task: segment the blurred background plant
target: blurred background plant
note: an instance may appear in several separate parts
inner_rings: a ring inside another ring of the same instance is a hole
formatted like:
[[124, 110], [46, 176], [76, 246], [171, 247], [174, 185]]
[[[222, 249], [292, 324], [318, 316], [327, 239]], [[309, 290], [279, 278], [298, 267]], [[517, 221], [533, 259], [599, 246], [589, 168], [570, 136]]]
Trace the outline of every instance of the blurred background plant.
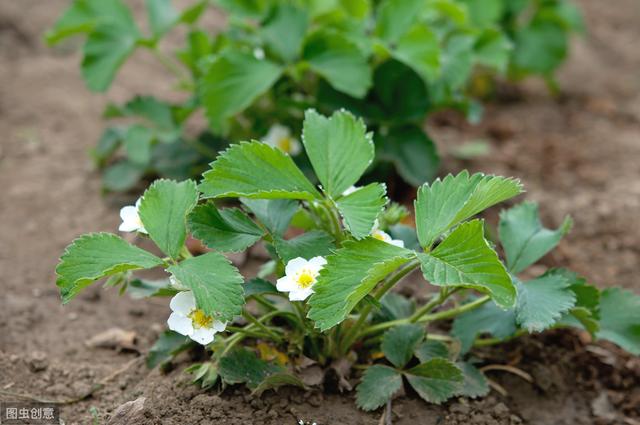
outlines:
[[[183, 10], [177, 10], [170, 0], [145, 0], [149, 32], [144, 34], [128, 6], [120, 0], [74, 0], [45, 37], [51, 46], [77, 34], [85, 36], [81, 69], [87, 88], [100, 93], [108, 90], [121, 65], [138, 49], [148, 49], [175, 78], [171, 86], [185, 95], [181, 103], [166, 102], [151, 95], [137, 95], [123, 105], [109, 104], [103, 113], [106, 120], [126, 118], [127, 124], [108, 125], [92, 153], [96, 164], [103, 172], [105, 190], [128, 191], [144, 180], [159, 177], [183, 179], [198, 175], [231, 140], [261, 139], [291, 153], [304, 171], [311, 170], [306, 157], [296, 155], [300, 143], [289, 135], [298, 133], [304, 109], [314, 108], [326, 114], [343, 107], [364, 118], [369, 129], [375, 132], [377, 156], [369, 171], [379, 180], [390, 180], [396, 174], [413, 187], [435, 178], [440, 160], [436, 147], [424, 128], [425, 117], [436, 110], [459, 109], [471, 123], [479, 120], [483, 109], [477, 100], [490, 96], [498, 79], [518, 80], [533, 75], [542, 77], [553, 91], [558, 90], [553, 74], [566, 58], [571, 34], [584, 30], [580, 13], [569, 0], [290, 0], [200, 0]], [[205, 11], [213, 7], [226, 11], [227, 25], [218, 33], [200, 22]], [[160, 43], [170, 31], [179, 26], [186, 27], [182, 48], [171, 52]], [[184, 129], [202, 110], [209, 124], [193, 132]]]

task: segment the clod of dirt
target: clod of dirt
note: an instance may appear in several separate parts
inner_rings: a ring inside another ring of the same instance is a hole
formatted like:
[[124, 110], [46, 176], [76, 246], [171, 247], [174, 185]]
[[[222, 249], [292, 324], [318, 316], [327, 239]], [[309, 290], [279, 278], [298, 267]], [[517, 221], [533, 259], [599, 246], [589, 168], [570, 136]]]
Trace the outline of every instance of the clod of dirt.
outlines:
[[135, 400], [127, 402], [117, 407], [107, 425], [127, 425], [132, 424], [141, 419], [144, 409], [145, 397], [141, 397]]
[[608, 394], [603, 390], [591, 403], [592, 412], [596, 417], [604, 419], [608, 421], [614, 421], [617, 417], [616, 411], [609, 398]]
[[34, 351], [27, 360], [27, 364], [30, 370], [35, 373], [46, 370], [48, 366], [48, 361], [46, 353], [39, 351]]
[[132, 331], [126, 331], [120, 328], [111, 328], [96, 335], [85, 342], [85, 345], [91, 348], [101, 348], [114, 349], [120, 351], [126, 350], [135, 351], [139, 351], [135, 344], [136, 338], [136, 332]]

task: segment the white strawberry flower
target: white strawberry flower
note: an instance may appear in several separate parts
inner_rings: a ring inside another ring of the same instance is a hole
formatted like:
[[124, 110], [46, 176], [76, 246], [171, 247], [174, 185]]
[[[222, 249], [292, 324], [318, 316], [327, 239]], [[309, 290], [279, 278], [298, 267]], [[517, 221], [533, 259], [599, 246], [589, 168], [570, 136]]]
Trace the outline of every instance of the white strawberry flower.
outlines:
[[301, 301], [306, 299], [314, 292], [313, 287], [316, 282], [320, 271], [326, 263], [325, 258], [319, 256], [307, 260], [301, 257], [290, 260], [285, 267], [285, 276], [277, 280], [276, 288], [280, 291], [289, 293], [289, 299], [292, 301]]
[[266, 135], [263, 139], [264, 142], [272, 146], [280, 149], [284, 152], [294, 156], [301, 152], [301, 145], [298, 139], [292, 136], [289, 128], [278, 124], [273, 124]]
[[404, 242], [405, 241], [392, 239], [392, 237], [387, 233], [379, 229], [379, 221], [376, 219], [374, 223], [374, 226], [372, 230], [372, 237], [395, 246], [403, 248], [405, 247]]
[[226, 323], [221, 322], [208, 315], [202, 310], [197, 308], [194, 296], [191, 291], [183, 291], [175, 295], [170, 302], [170, 307], [172, 312], [167, 322], [170, 329], [181, 334], [189, 337], [193, 340], [203, 345], [206, 345], [212, 342], [216, 333], [224, 331], [226, 327]]
[[120, 210], [120, 216], [122, 220], [118, 230], [124, 232], [134, 232], [136, 231], [141, 233], [148, 234], [139, 216], [139, 206], [141, 201], [140, 197], [133, 206], [129, 205], [124, 207]]

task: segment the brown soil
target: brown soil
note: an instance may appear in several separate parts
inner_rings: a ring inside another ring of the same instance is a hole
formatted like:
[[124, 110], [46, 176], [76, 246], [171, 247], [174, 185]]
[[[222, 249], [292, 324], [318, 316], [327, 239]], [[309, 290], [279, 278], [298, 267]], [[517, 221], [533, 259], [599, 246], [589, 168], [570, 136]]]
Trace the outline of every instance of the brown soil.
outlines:
[[[169, 310], [164, 300], [134, 301], [94, 286], [66, 307], [61, 306], [54, 282], [54, 268], [61, 250], [77, 235], [91, 231], [113, 231], [118, 224], [117, 199], [101, 197], [99, 179], [86, 155], [102, 130], [100, 113], [107, 99], [119, 100], [163, 86], [168, 75], [156, 68], [152, 58], [140, 54], [124, 69], [108, 97], [88, 93], [79, 77], [77, 54], [63, 49], [51, 50], [42, 46], [41, 35], [67, 3], [63, 0], [0, 2], [0, 193], [0, 394], [10, 391], [57, 400], [76, 397], [136, 358], [137, 353], [85, 347], [85, 340], [113, 326], [136, 332], [138, 349], [144, 354], [164, 325]], [[446, 172], [463, 168], [520, 177], [528, 190], [528, 198], [539, 201], [546, 223], [556, 226], [567, 213], [576, 220], [574, 230], [544, 264], [569, 266], [600, 286], [619, 285], [640, 292], [637, 280], [640, 230], [637, 225], [640, 202], [640, 53], [636, 43], [640, 38], [640, 9], [634, 0], [620, 0], [614, 4], [597, 0], [582, 0], [581, 5], [587, 17], [589, 33], [575, 44], [571, 59], [559, 75], [563, 94], [554, 99], [535, 81], [504, 92], [488, 110], [483, 125], [474, 128], [450, 119], [433, 120], [431, 130], [445, 152], [464, 142], [485, 138], [493, 148], [490, 156], [469, 161], [445, 160]], [[476, 353], [487, 364], [512, 364], [534, 376], [534, 384], [503, 372], [488, 372], [508, 393], [507, 397], [495, 392], [480, 401], [454, 400], [442, 406], [429, 406], [409, 393], [393, 402], [394, 424], [638, 424], [640, 420], [640, 361], [610, 345], [589, 343], [584, 336], [569, 332], [552, 332]], [[168, 375], [146, 369], [141, 362], [134, 363], [86, 401], [62, 406], [64, 423], [91, 423], [90, 408], [95, 407], [101, 423], [106, 422], [120, 404], [145, 396], [142, 416], [134, 423], [165, 424], [294, 424], [299, 419], [325, 424], [377, 424], [382, 412], [366, 413], [356, 410], [352, 394], [339, 395], [283, 389], [255, 400], [244, 390], [232, 388], [220, 394], [198, 390], [180, 370], [191, 361], [185, 355]], [[2, 394], [0, 401], [12, 399]]]

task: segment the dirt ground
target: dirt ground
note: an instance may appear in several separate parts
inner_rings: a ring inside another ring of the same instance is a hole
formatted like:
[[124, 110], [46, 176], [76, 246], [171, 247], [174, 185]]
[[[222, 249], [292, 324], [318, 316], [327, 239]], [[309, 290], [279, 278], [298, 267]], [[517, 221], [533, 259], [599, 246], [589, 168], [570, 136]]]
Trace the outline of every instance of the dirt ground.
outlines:
[[[66, 49], [50, 50], [42, 45], [41, 35], [67, 3], [63, 0], [0, 1], [0, 401], [13, 399], [6, 392], [27, 393], [41, 398], [61, 400], [85, 394], [93, 385], [127, 365], [127, 369], [85, 401], [60, 407], [65, 424], [92, 423], [92, 407], [101, 423], [107, 423], [118, 405], [145, 396], [144, 409], [135, 424], [294, 424], [300, 419], [325, 424], [377, 424], [382, 412], [364, 413], [354, 408], [354, 394], [339, 395], [283, 389], [254, 400], [246, 391], [232, 388], [220, 394], [198, 390], [180, 370], [191, 361], [185, 355], [168, 375], [146, 369], [137, 353], [88, 348], [84, 341], [114, 326], [137, 333], [136, 348], [144, 354], [163, 327], [170, 310], [164, 300], [135, 301], [95, 286], [63, 308], [54, 283], [54, 267], [63, 248], [75, 237], [88, 231], [114, 231], [119, 223], [117, 211], [122, 199], [101, 196], [99, 176], [93, 169], [87, 155], [103, 128], [100, 114], [107, 100], [121, 100], [165, 84], [168, 77], [146, 54], [139, 55], [121, 72], [111, 93], [100, 97], [86, 91], [78, 72], [78, 54]], [[474, 127], [441, 117], [430, 122], [431, 131], [444, 152], [451, 152], [457, 144], [485, 139], [493, 148], [489, 156], [468, 161], [446, 158], [443, 172], [465, 169], [521, 177], [531, 199], [539, 201], [547, 225], [558, 225], [566, 213], [575, 219], [574, 230], [544, 264], [568, 266], [601, 286], [619, 285], [640, 292], [638, 280], [640, 245], [640, 48], [640, 8], [636, 0], [605, 1], [581, 0], [590, 32], [574, 44], [571, 58], [560, 74], [561, 96], [553, 99], [537, 81], [507, 90], [487, 110], [483, 125]], [[485, 363], [512, 364], [534, 376], [533, 384], [504, 372], [488, 372], [507, 392], [506, 396], [493, 391], [485, 400], [454, 400], [441, 406], [427, 405], [410, 393], [393, 402], [394, 424], [524, 424], [640, 424], [640, 361], [607, 344], [590, 344], [581, 334], [557, 331], [478, 352]]]

